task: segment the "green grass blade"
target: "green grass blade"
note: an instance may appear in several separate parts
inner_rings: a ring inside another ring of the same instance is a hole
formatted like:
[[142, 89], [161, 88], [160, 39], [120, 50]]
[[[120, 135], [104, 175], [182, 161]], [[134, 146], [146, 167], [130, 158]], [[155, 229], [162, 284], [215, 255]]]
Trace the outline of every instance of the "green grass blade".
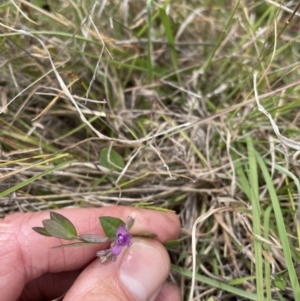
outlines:
[[214, 58], [216, 53], [225, 37], [228, 32], [228, 30], [231, 25], [234, 18], [234, 16], [238, 7], [239, 7], [240, 0], [238, 0], [233, 10], [232, 11], [231, 15], [230, 15], [226, 25], [216, 44], [215, 48], [211, 51], [211, 54], [207, 61], [207, 62], [204, 69], [208, 69], [210, 66]]
[[[198, 274], [196, 274], [196, 280], [204, 284], [206, 284], [219, 290], [225, 291], [231, 293], [235, 296], [238, 296], [246, 299], [247, 300], [252, 300], [257, 301], [257, 295], [240, 289], [230, 285], [224, 282], [212, 279], [202, 275]], [[171, 266], [171, 270], [179, 274], [191, 279], [192, 277], [192, 272], [184, 268], [172, 264]], [[275, 301], [277, 301], [273, 299], [269, 300], [268, 301]], [[267, 301], [267, 299], [263, 298], [265, 299], [262, 300]]]
[[166, 13], [165, 9], [163, 8], [159, 8], [159, 10], [161, 18], [165, 31], [166, 36], [168, 43], [168, 47], [169, 47], [173, 65], [174, 70], [178, 70], [178, 62], [177, 53], [175, 47], [173, 32], [171, 26], [169, 18]]
[[288, 170], [279, 165], [275, 165], [275, 168], [281, 172], [292, 178], [297, 187], [298, 194], [298, 198], [297, 203], [298, 208], [296, 208], [294, 201], [295, 200], [291, 197], [290, 197], [292, 209], [296, 212], [297, 212], [295, 215], [295, 224], [297, 224], [298, 245], [300, 248], [300, 231], [299, 224], [297, 220], [297, 215], [299, 214], [300, 206], [300, 183], [297, 177], [292, 173]]
[[283, 250], [285, 260], [292, 288], [294, 293], [295, 301], [300, 301], [300, 288], [296, 271], [295, 270], [294, 263], [292, 257], [291, 250], [284, 221], [283, 216], [278, 198], [271, 178], [265, 163], [260, 155], [256, 152], [256, 157], [259, 165], [264, 177], [271, 199], [273, 208], [275, 215], [276, 223]]
[[152, 35], [152, 11], [152, 0], [147, 0], [146, 7], [147, 13], [148, 29], [148, 33], [147, 52], [147, 61], [148, 73], [149, 83], [152, 83], [153, 81], [153, 69], [152, 58], [153, 54]]
[[[270, 264], [267, 259], [264, 261], [265, 271], [264, 277], [265, 281], [265, 287], [267, 300], [270, 300], [271, 298], [271, 269]], [[269, 227], [270, 217], [272, 209], [272, 206], [268, 206], [264, 211], [264, 234], [263, 234], [266, 241], [269, 240]], [[270, 252], [270, 245], [267, 243], [266, 243], [263, 244], [264, 250], [268, 255]]]
[[[239, 180], [239, 183], [241, 190], [245, 193], [249, 200], [250, 198], [251, 200], [251, 189], [247, 178], [244, 171], [244, 168], [239, 160], [234, 160], [234, 164], [237, 176]], [[235, 153], [234, 155], [233, 153], [233, 158], [236, 159]]]
[[72, 161], [67, 161], [57, 165], [47, 170], [28, 179], [15, 185], [4, 191], [0, 193], [0, 197], [6, 196], [7, 195], [25, 186], [46, 175], [50, 174], [55, 171], [60, 169], [74, 162], [76, 162], [76, 160], [70, 160]]
[[261, 210], [259, 201], [258, 182], [257, 166], [256, 162], [255, 153], [251, 137], [247, 137], [248, 156], [249, 164], [249, 176], [250, 194], [251, 198], [250, 199], [252, 206], [252, 215], [253, 227], [254, 241], [255, 263], [256, 283], [257, 299], [258, 301], [263, 300], [264, 296], [264, 291], [263, 284], [264, 286], [263, 269], [262, 244], [259, 238], [261, 238], [261, 220], [260, 218], [261, 214]]

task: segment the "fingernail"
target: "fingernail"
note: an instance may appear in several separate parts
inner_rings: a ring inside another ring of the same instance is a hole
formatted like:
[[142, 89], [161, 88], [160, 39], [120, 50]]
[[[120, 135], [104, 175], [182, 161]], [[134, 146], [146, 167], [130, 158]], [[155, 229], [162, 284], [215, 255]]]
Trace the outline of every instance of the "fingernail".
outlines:
[[123, 257], [119, 272], [120, 274], [120, 279], [126, 289], [139, 301], [147, 301], [158, 293], [159, 289], [165, 281], [169, 272], [170, 265], [168, 256], [166, 252], [158, 242], [147, 243], [147, 241], [137, 240], [127, 250]]

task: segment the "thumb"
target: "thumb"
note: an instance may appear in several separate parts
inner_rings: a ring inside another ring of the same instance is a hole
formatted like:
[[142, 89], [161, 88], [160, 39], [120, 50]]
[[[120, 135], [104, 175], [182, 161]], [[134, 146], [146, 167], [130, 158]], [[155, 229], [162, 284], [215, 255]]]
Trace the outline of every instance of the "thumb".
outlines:
[[122, 252], [115, 262], [106, 262], [102, 265], [98, 259], [93, 262], [81, 273], [65, 297], [64, 301], [88, 300], [107, 301], [154, 301], [159, 293], [162, 286], [165, 282], [170, 269], [170, 262], [168, 254], [164, 247], [157, 240], [139, 239], [133, 239], [133, 244], [128, 248], [124, 248]]

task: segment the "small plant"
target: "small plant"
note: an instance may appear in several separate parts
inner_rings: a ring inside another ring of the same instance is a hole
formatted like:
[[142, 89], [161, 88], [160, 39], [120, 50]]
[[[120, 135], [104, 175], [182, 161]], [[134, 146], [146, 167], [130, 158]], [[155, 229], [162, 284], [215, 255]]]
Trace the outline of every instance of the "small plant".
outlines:
[[[62, 215], [55, 212], [50, 212], [50, 218], [42, 221], [44, 227], [33, 227], [32, 229], [39, 234], [50, 237], [54, 237], [67, 240], [74, 240], [74, 243], [60, 245], [54, 248], [63, 247], [72, 247], [92, 245], [103, 243], [110, 243], [110, 248], [103, 250], [97, 252], [96, 256], [100, 258], [101, 263], [103, 263], [107, 260], [115, 261], [117, 257], [121, 252], [124, 247], [130, 247], [132, 244], [131, 238], [134, 236], [128, 233], [133, 226], [135, 221], [135, 213], [129, 215], [126, 222], [118, 218], [107, 216], [98, 217], [106, 237], [102, 237], [94, 234], [86, 234], [78, 235], [77, 231], [71, 221]], [[144, 237], [155, 238], [157, 235], [153, 233], [141, 233], [133, 237]]]

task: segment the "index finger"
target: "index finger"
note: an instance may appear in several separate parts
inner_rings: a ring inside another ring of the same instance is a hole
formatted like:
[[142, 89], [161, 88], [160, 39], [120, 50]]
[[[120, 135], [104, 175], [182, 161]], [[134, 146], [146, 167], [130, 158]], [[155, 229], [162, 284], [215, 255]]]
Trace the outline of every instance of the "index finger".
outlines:
[[[51, 273], [81, 269], [93, 259], [97, 250], [101, 249], [101, 245], [97, 246], [85, 247], [52, 249], [53, 247], [64, 243], [64, 241], [56, 238], [48, 238], [33, 232], [32, 227], [41, 226], [41, 220], [49, 218], [49, 211], [44, 212], [24, 213], [19, 213], [10, 215], [0, 222], [0, 240], [2, 247], [0, 250], [0, 260], [2, 264], [0, 272], [0, 291], [6, 295], [12, 297], [3, 300], [14, 300], [20, 295], [25, 284], [47, 272]], [[124, 220], [134, 211], [136, 214], [136, 221], [133, 229], [135, 233], [142, 232], [153, 232], [157, 234], [160, 241], [163, 242], [167, 240], [174, 239], [178, 236], [180, 227], [178, 218], [172, 212], [160, 212], [120, 206], [113, 207], [78, 209], [70, 209], [58, 211], [72, 221], [79, 234], [84, 234], [88, 233], [93, 234], [104, 235], [103, 231], [99, 224], [99, 216], [113, 216], [118, 217]]]

